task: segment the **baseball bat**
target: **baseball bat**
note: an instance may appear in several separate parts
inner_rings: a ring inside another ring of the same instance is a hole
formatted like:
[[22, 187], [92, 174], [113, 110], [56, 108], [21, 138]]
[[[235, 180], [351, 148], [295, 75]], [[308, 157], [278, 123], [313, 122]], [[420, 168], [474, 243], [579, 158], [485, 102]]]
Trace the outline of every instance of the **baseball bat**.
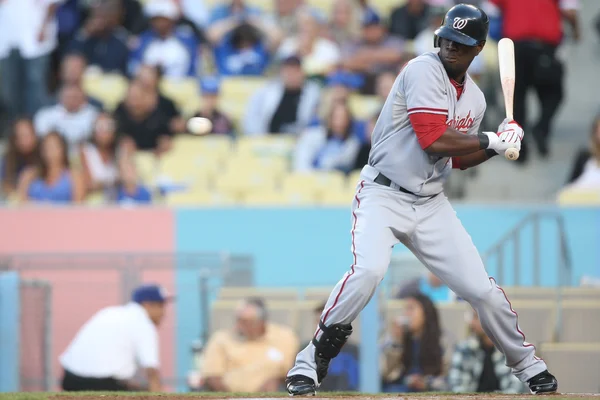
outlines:
[[[502, 38], [498, 43], [498, 49], [499, 71], [505, 106], [506, 116], [509, 120], [513, 120], [513, 108], [514, 96], [515, 74], [514, 43], [510, 38]], [[505, 151], [505, 158], [509, 160], [516, 160], [519, 156], [519, 151], [513, 147]]]

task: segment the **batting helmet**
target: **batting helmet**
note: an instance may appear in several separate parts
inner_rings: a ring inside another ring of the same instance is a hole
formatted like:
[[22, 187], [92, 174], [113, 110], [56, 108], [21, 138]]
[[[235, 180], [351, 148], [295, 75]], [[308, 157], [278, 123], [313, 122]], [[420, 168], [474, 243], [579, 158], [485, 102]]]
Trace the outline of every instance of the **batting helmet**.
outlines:
[[469, 46], [475, 46], [481, 42], [486, 40], [489, 28], [489, 19], [485, 12], [479, 8], [475, 6], [467, 4], [458, 4], [450, 9], [445, 16], [441, 26], [435, 31], [434, 42], [434, 47], [439, 47], [440, 38], [444, 38]]

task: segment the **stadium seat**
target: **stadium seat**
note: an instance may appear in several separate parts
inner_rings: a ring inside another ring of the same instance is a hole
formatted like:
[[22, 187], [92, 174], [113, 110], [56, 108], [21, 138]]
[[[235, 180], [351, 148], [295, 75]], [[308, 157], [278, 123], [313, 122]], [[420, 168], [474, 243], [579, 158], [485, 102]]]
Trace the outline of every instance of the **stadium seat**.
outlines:
[[289, 170], [289, 162], [284, 157], [258, 157], [248, 154], [234, 154], [233, 156], [226, 160], [227, 161], [224, 165], [224, 169], [233, 172], [243, 170], [250, 170], [263, 171], [268, 174], [273, 176], [278, 180]]
[[600, 301], [600, 288], [588, 287], [563, 287], [560, 292], [563, 300], [591, 300]]
[[380, 101], [377, 96], [368, 96], [364, 95], [352, 94], [349, 99], [349, 106], [354, 116], [359, 119], [364, 120], [369, 120], [380, 109], [381, 105]]
[[600, 205], [600, 190], [568, 189], [564, 189], [559, 193], [558, 200], [558, 205], [569, 206], [596, 206]]
[[235, 149], [236, 154], [245, 155], [251, 155], [257, 157], [282, 157], [287, 158], [291, 156], [296, 143], [296, 135], [291, 135], [278, 134], [276, 135], [271, 135], [252, 137], [243, 136], [238, 139]]
[[576, 342], [580, 343], [591, 342], [600, 342], [600, 301], [588, 301], [566, 300], [562, 302], [561, 308], [562, 312], [560, 326], [560, 341], [565, 342]]
[[197, 80], [193, 78], [179, 79], [168, 79], [166, 78], [161, 80], [160, 87], [162, 93], [173, 101], [184, 116], [190, 116], [196, 113], [200, 105], [199, 88]]
[[303, 292], [303, 297], [305, 301], [318, 301], [323, 302], [327, 300], [334, 286], [327, 286], [325, 287], [318, 287], [306, 288]]
[[395, 8], [403, 6], [406, 0], [374, 0], [369, 2], [369, 5], [373, 7], [381, 16], [386, 16], [387, 20]]
[[351, 207], [353, 201], [355, 196], [355, 191], [345, 188], [341, 191], [335, 190], [323, 192], [320, 198], [319, 204], [323, 206], [336, 206]]
[[361, 180], [360, 178], [361, 170], [355, 170], [350, 173], [347, 178], [347, 187], [352, 190], [355, 191], [358, 184]]
[[297, 301], [299, 298], [299, 293], [297, 289], [293, 288], [273, 288], [251, 287], [221, 287], [217, 296], [218, 300], [240, 300], [249, 297], [261, 297], [266, 300], [275, 301]]
[[241, 197], [240, 202], [242, 204], [245, 206], [282, 206], [289, 205], [285, 196], [281, 191], [275, 190], [258, 190], [254, 192], [247, 193]]
[[231, 138], [225, 135], [196, 136], [187, 134], [183, 134], [181, 135], [177, 135], [173, 141], [173, 150], [178, 152], [182, 156], [191, 154], [196, 155], [209, 155], [214, 156], [217, 158], [229, 158], [232, 151], [232, 146], [233, 146]]
[[322, 196], [325, 191], [344, 191], [346, 180], [344, 174], [332, 171], [330, 172], [293, 173], [283, 176], [282, 186], [285, 193], [305, 193], [310, 194], [318, 199]]
[[518, 313], [518, 322], [519, 326], [526, 337], [526, 341], [537, 346], [554, 340], [556, 316], [556, 303], [551, 300], [512, 300], [513, 309]]
[[85, 74], [83, 80], [83, 86], [84, 90], [89, 96], [94, 97], [101, 101], [106, 109], [112, 112], [125, 97], [128, 87], [127, 79], [121, 75], [117, 74], [95, 74]]
[[520, 287], [503, 287], [504, 291], [511, 302], [523, 300], [545, 300], [556, 301], [557, 296], [558, 292], [555, 288], [545, 287], [527, 287], [524, 286]]
[[153, 186], [159, 173], [159, 161], [152, 151], [137, 151], [135, 154], [134, 159], [138, 174], [142, 182], [147, 183], [145, 184]]
[[251, 96], [266, 83], [266, 78], [260, 77], [227, 77], [222, 80], [220, 92], [220, 105], [222, 109], [227, 111], [228, 115], [237, 123], [243, 118], [246, 108]]
[[176, 152], [171, 152], [161, 158], [160, 163], [159, 180], [164, 183], [179, 183], [191, 185], [199, 187], [209, 188], [216, 174], [220, 169], [218, 160], [207, 155], [197, 156], [191, 156], [183, 157]]
[[252, 168], [246, 168], [242, 169], [227, 169], [216, 177], [214, 181], [214, 187], [221, 192], [235, 197], [240, 199], [249, 192], [257, 192], [262, 190], [267, 191], [272, 191], [276, 189], [277, 177], [277, 172], [266, 169]]
[[545, 343], [540, 348], [540, 355], [551, 368], [552, 373], [556, 376], [560, 383], [560, 393], [598, 393], [600, 390], [600, 343]]
[[302, 344], [306, 343], [311, 340], [317, 328], [317, 321], [315, 315], [315, 309], [323, 302], [322, 298], [317, 300], [306, 300], [299, 303], [297, 308], [299, 325], [297, 331], [298, 337]]
[[230, 206], [235, 204], [235, 199], [229, 196], [223, 194], [204, 190], [204, 191], [195, 188], [195, 190], [170, 193], [166, 197], [166, 205], [171, 206]]

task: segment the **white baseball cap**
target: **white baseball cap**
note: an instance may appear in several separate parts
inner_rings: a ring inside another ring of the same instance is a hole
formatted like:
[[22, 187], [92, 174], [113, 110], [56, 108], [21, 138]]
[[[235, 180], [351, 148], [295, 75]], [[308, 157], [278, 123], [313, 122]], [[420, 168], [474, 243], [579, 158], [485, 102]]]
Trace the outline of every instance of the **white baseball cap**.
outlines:
[[151, 0], [146, 3], [145, 8], [145, 13], [149, 18], [162, 17], [167, 18], [173, 20], [178, 20], [180, 15], [177, 7], [172, 0]]

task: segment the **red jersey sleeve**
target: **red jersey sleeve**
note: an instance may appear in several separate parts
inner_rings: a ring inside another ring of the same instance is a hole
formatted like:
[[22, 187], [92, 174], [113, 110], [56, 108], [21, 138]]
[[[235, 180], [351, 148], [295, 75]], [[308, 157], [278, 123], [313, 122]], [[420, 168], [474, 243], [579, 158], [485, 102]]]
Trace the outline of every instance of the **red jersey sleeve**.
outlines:
[[424, 150], [439, 139], [446, 130], [447, 126], [446, 122], [447, 118], [445, 114], [436, 114], [425, 112], [415, 112], [409, 113], [409, 117], [412, 127], [415, 132], [420, 145]]

